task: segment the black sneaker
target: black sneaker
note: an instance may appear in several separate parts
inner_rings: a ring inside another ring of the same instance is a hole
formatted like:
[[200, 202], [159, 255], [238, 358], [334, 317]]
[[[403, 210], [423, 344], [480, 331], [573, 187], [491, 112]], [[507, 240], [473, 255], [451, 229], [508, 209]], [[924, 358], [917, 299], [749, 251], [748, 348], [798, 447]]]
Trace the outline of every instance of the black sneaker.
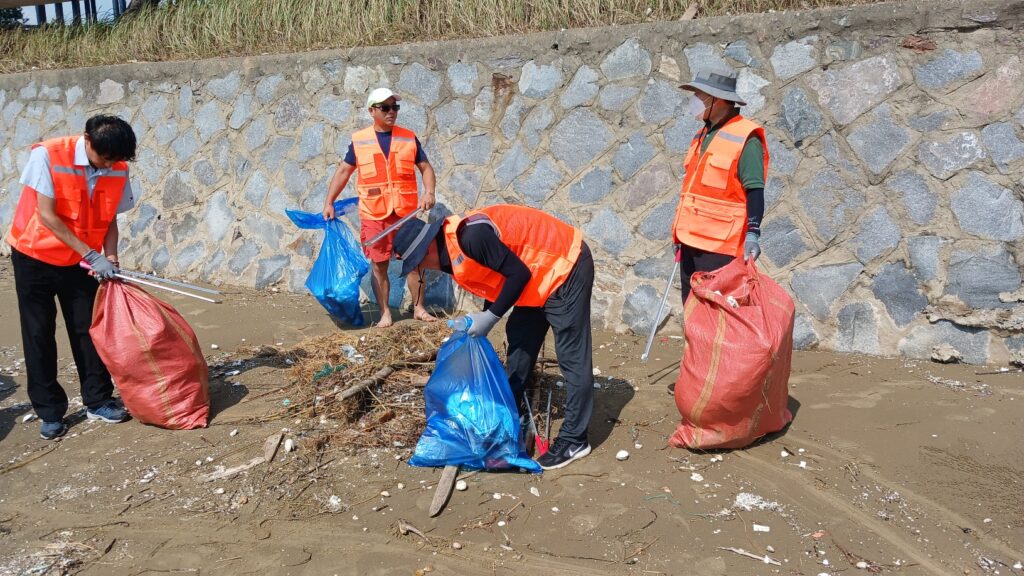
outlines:
[[587, 443], [576, 443], [560, 438], [556, 438], [547, 453], [536, 459], [537, 463], [546, 470], [558, 469], [586, 456], [591, 452], [591, 446]]
[[40, 437], [45, 440], [54, 440], [64, 435], [68, 429], [65, 423], [62, 420], [57, 422], [49, 422], [43, 421], [40, 430]]

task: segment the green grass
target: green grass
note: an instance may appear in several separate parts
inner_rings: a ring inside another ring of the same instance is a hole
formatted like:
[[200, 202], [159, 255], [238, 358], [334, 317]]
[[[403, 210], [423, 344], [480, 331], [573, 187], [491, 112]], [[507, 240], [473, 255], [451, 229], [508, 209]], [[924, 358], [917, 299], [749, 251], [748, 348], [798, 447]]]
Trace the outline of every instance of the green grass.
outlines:
[[[414, 41], [482, 37], [560, 29], [678, 19], [685, 13], [692, 0], [177, 0], [155, 9], [147, 10], [114, 24], [103, 23], [81, 26], [50, 26], [36, 30], [0, 31], [0, 73], [38, 69], [68, 68], [142, 61], [160, 61], [306, 51], [318, 49], [395, 44]], [[698, 7], [697, 18], [727, 14], [867, 3], [879, 0], [696, 0]]]

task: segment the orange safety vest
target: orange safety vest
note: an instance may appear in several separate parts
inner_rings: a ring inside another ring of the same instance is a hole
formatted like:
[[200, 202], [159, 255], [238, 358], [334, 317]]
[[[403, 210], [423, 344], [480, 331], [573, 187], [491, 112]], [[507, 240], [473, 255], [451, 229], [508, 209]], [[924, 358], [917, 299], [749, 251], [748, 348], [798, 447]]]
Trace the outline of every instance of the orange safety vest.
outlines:
[[457, 232], [462, 225], [485, 223], [491, 225], [502, 242], [530, 269], [531, 277], [515, 304], [517, 306], [542, 307], [551, 294], [561, 286], [569, 275], [579, 256], [582, 244], [582, 231], [537, 209], [513, 205], [494, 205], [459, 216], [450, 216], [444, 220], [443, 231], [455, 282], [468, 291], [492, 303], [501, 292], [505, 279], [500, 273], [478, 263], [465, 255], [457, 240]]
[[[32, 146], [45, 147], [49, 154], [51, 179], [53, 183], [56, 214], [74, 234], [93, 250], [101, 251], [106, 234], [116, 215], [128, 176], [127, 162], [114, 163], [109, 174], [98, 177], [90, 200], [88, 193], [85, 167], [74, 165], [75, 150], [79, 135], [48, 140]], [[82, 258], [77, 252], [58, 238], [42, 222], [37, 211], [37, 192], [26, 185], [23, 189], [6, 241], [17, 251], [43, 262], [58, 266], [76, 265]]]
[[357, 191], [359, 198], [359, 210], [361, 218], [368, 220], [383, 220], [393, 213], [403, 217], [415, 210], [418, 204], [418, 191], [415, 173], [415, 163], [417, 150], [415, 132], [397, 126], [393, 128], [389, 153], [386, 157], [378, 142], [375, 130], [372, 126], [352, 134], [352, 142], [358, 170]]
[[746, 195], [738, 174], [738, 165], [743, 148], [749, 137], [759, 137], [764, 149], [764, 173], [767, 181], [769, 156], [763, 128], [738, 114], [726, 123], [715, 135], [702, 155], [699, 151], [708, 128], [702, 129], [694, 138], [684, 161], [685, 174], [673, 226], [673, 242], [715, 253], [742, 256], [747, 224]]

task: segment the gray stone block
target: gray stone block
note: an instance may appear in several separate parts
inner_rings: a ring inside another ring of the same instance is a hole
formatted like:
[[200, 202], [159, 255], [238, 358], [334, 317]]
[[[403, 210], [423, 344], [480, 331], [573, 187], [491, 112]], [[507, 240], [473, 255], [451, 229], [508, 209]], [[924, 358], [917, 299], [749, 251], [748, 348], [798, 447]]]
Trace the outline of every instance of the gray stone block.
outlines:
[[447, 69], [448, 80], [452, 90], [455, 94], [462, 95], [468, 95], [473, 93], [475, 84], [478, 76], [477, 70], [475, 65], [471, 63], [456, 62], [449, 65]]
[[69, 108], [74, 106], [80, 101], [84, 94], [83, 90], [79, 85], [74, 85], [66, 90], [65, 97], [66, 103]]
[[307, 116], [307, 112], [304, 108], [300, 99], [295, 93], [284, 96], [277, 106], [274, 113], [275, 126], [282, 131], [292, 131], [299, 127]]
[[674, 199], [659, 205], [652, 210], [643, 220], [637, 230], [643, 237], [653, 241], [662, 241], [671, 238], [673, 222], [678, 199]]
[[257, 84], [255, 90], [256, 95], [260, 102], [265, 105], [269, 103], [275, 98], [277, 90], [285, 80], [282, 74], [275, 74], [274, 75], [263, 77]]
[[931, 358], [933, 346], [948, 344], [961, 353], [964, 362], [972, 364], [985, 364], [988, 359], [990, 335], [982, 329], [961, 327], [947, 321], [943, 320], [931, 325], [925, 325], [916, 327], [898, 343], [898, 350], [900, 354], [912, 358], [927, 360]]
[[911, 323], [928, 304], [928, 298], [919, 290], [917, 278], [901, 263], [896, 262], [887, 264], [883, 267], [873, 280], [872, 291], [877, 299], [883, 303], [889, 315], [897, 326], [902, 328]]
[[890, 251], [897, 246], [902, 236], [900, 228], [891, 217], [887, 209], [883, 206], [878, 206], [870, 215], [862, 221], [860, 228], [852, 243], [856, 246], [856, 255], [861, 262], [866, 263]]
[[959, 132], [950, 138], [944, 139], [937, 139], [922, 141], [918, 147], [918, 159], [932, 175], [941, 180], [946, 180], [958, 172], [985, 158], [985, 152], [977, 135], [972, 132]]
[[170, 261], [170, 254], [168, 248], [165, 246], [160, 246], [153, 254], [150, 260], [150, 266], [155, 273], [163, 273], [166, 269]]
[[1010, 165], [1024, 158], [1024, 143], [1017, 136], [1012, 124], [1004, 122], [999, 122], [987, 126], [982, 129], [981, 133], [984, 144], [1000, 172], [1004, 174], [1010, 174]]
[[837, 141], [837, 137], [835, 133], [830, 131], [825, 134], [819, 139], [818, 143], [821, 149], [821, 155], [828, 161], [830, 165], [855, 177], [861, 175], [860, 166], [846, 154], [845, 150], [841, 149]]
[[193, 92], [189, 84], [184, 84], [179, 91], [178, 104], [178, 118], [188, 118], [191, 114], [194, 96]]
[[548, 127], [554, 119], [554, 115], [551, 109], [547, 105], [542, 103], [532, 110], [524, 122], [522, 128], [523, 138], [529, 150], [535, 149], [540, 143]]
[[629, 326], [633, 333], [639, 335], [647, 335], [650, 331], [652, 322], [657, 313], [660, 302], [660, 296], [655, 288], [644, 283], [626, 296], [622, 310], [622, 322]]
[[17, 123], [11, 145], [17, 149], [26, 149], [41, 139], [41, 130], [38, 123], [29, 121], [24, 121]]
[[276, 136], [271, 140], [270, 144], [266, 147], [261, 156], [262, 166], [272, 173], [277, 171], [278, 167], [283, 163], [294, 144], [294, 139], [282, 136]]
[[864, 112], [879, 104], [904, 84], [895, 56], [885, 54], [856, 62], [841, 68], [831, 68], [826, 71], [814, 73], [807, 77], [807, 84], [817, 92], [819, 103], [830, 112], [837, 123], [841, 125], [849, 124]]
[[860, 42], [853, 40], [841, 39], [843, 40], [834, 40], [829, 43], [825, 50], [825, 57], [833, 62], [842, 61], [849, 61], [859, 59], [863, 53], [863, 48]]
[[582, 228], [586, 238], [594, 240], [600, 248], [614, 256], [620, 255], [632, 242], [630, 229], [612, 209], [604, 207]]
[[324, 138], [325, 126], [319, 122], [303, 129], [299, 143], [297, 158], [298, 161], [303, 162], [307, 161], [320, 155], [324, 149]]
[[599, 106], [603, 109], [611, 111], [620, 112], [628, 108], [640, 93], [640, 89], [635, 87], [629, 86], [607, 85], [601, 90], [598, 102]]
[[819, 342], [819, 337], [813, 326], [813, 322], [804, 314], [797, 314], [794, 321], [793, 340], [793, 345], [796, 350], [809, 350], [816, 346]]
[[212, 164], [208, 160], [202, 159], [193, 164], [192, 173], [196, 180], [201, 184], [208, 187], [214, 185], [218, 178], [217, 173]]
[[634, 132], [625, 143], [619, 146], [613, 157], [613, 165], [620, 178], [624, 181], [628, 181], [634, 175], [648, 162], [656, 155], [656, 151], [642, 132]]
[[879, 354], [879, 349], [877, 321], [874, 308], [868, 302], [856, 302], [845, 306], [838, 312], [838, 327], [835, 344], [837, 351], [850, 353]]
[[188, 182], [187, 175], [180, 171], [174, 171], [169, 175], [165, 181], [163, 191], [162, 204], [165, 209], [181, 208], [195, 203], [197, 197], [195, 191]]
[[605, 57], [600, 66], [602, 72], [607, 79], [612, 81], [635, 77], [646, 77], [651, 73], [652, 63], [649, 52], [641, 46], [637, 38], [629, 38]]
[[185, 246], [182, 250], [178, 252], [174, 259], [176, 268], [179, 273], [183, 273], [188, 272], [192, 265], [200, 260], [205, 254], [205, 246], [203, 242], [197, 241]]
[[470, 120], [461, 101], [453, 100], [437, 109], [434, 116], [436, 128], [436, 133], [446, 140], [468, 131], [470, 127]]
[[742, 39], [729, 43], [724, 50], [724, 56], [744, 65], [756, 68], [760, 68], [760, 62], [754, 57], [750, 53], [747, 41]]
[[559, 101], [561, 107], [567, 109], [576, 107], [591, 102], [598, 92], [599, 88], [597, 82], [599, 78], [597, 73], [588, 66], [584, 65], [577, 70], [569, 84], [560, 96]]
[[532, 171], [516, 180], [513, 186], [516, 192], [524, 198], [526, 204], [536, 207], [541, 206], [544, 202], [555, 190], [564, 178], [564, 174], [550, 157], [544, 156], [537, 161]]
[[262, 116], [255, 119], [245, 130], [243, 134], [247, 150], [250, 152], [262, 146], [266, 143], [269, 136], [269, 121], [266, 116]]
[[663, 80], [656, 80], [646, 86], [636, 108], [637, 114], [641, 122], [647, 124], [660, 124], [676, 116], [678, 110], [684, 101], [682, 92], [674, 85]]
[[161, 94], [155, 94], [148, 97], [141, 109], [142, 115], [151, 126], [156, 125], [165, 115], [169, 102], [166, 96]]
[[818, 49], [816, 45], [818, 40], [818, 36], [810, 36], [775, 47], [770, 60], [777, 79], [782, 80], [787, 80], [808, 71], [817, 66]]
[[345, 126], [349, 121], [352, 116], [353, 109], [353, 105], [352, 101], [328, 94], [322, 97], [319, 104], [318, 111], [320, 116], [332, 124], [336, 129]]
[[208, 142], [214, 134], [225, 128], [225, 122], [221, 110], [220, 104], [215, 101], [210, 101], [199, 107], [196, 114], [194, 123], [199, 135], [201, 141], [204, 143]]
[[832, 305], [849, 287], [856, 279], [864, 268], [858, 261], [849, 263], [826, 265], [794, 272], [791, 282], [791, 288], [796, 296], [796, 300], [802, 303], [816, 319], [823, 321], [828, 319]]
[[128, 228], [130, 232], [130, 236], [134, 238], [139, 236], [148, 229], [150, 225], [154, 220], [158, 213], [157, 209], [147, 203], [142, 203], [138, 208], [133, 216], [130, 224]]
[[[665, 146], [668, 151], [678, 154], [684, 154], [688, 151], [693, 139], [697, 134], [699, 130], [703, 127], [703, 123], [690, 115], [684, 114], [677, 119], [671, 126], [664, 131]], [[678, 160], [682, 163], [682, 157]]]
[[[653, 256], [638, 261], [633, 267], [633, 272], [637, 277], [647, 279], [666, 281], [674, 266], [674, 249], [670, 249], [664, 254], [660, 256]], [[675, 279], [678, 280], [678, 272]]]
[[270, 188], [270, 184], [261, 171], [257, 170], [249, 179], [244, 189], [243, 193], [245, 198], [253, 207], [257, 209], [261, 208], [268, 192]]
[[404, 98], [410, 98], [428, 106], [437, 103], [442, 81], [441, 77], [418, 62], [415, 62], [403, 68], [396, 85], [398, 93]]
[[207, 90], [215, 97], [225, 102], [228, 102], [235, 98], [241, 84], [241, 78], [238, 71], [232, 71], [226, 76], [211, 80], [207, 83]]
[[318, 67], [312, 67], [302, 71], [301, 76], [303, 84], [304, 92], [311, 95], [319, 91], [327, 85], [327, 79]]
[[[350, 66], [345, 70], [343, 83], [345, 92], [357, 95], [362, 101], [358, 102], [358, 107], [363, 108], [365, 104], [365, 99], [370, 89], [370, 85], [377, 82], [378, 76], [375, 70], [367, 66]], [[385, 78], [384, 84], [387, 84], [387, 78]]]
[[[286, 161], [283, 166], [283, 173], [288, 176], [284, 180], [284, 185], [289, 197], [300, 201], [309, 191], [313, 183], [314, 178], [311, 172], [301, 164], [295, 161]], [[329, 175], [333, 171], [328, 171]]]
[[494, 92], [492, 86], [485, 86], [474, 100], [474, 108], [472, 114], [473, 118], [481, 122], [489, 122], [492, 114], [494, 99]]
[[403, 101], [398, 124], [401, 126], [411, 130], [417, 134], [422, 134], [426, 133], [428, 122], [427, 110], [422, 106], [414, 102], [409, 102]]
[[763, 108], [765, 103], [765, 97], [761, 94], [761, 90], [769, 85], [770, 82], [754, 73], [748, 68], [744, 68], [739, 72], [737, 82], [737, 94], [747, 103], [743, 108], [743, 114], [750, 116], [755, 114]]
[[886, 187], [899, 194], [910, 218], [919, 225], [927, 225], [933, 218], [937, 207], [938, 199], [931, 189], [923, 176], [911, 170], [906, 170], [894, 174], [884, 182]]
[[719, 55], [715, 47], [706, 43], [699, 43], [686, 47], [683, 51], [692, 77], [694, 77], [699, 73], [711, 71], [717, 71], [732, 70], [731, 66]]
[[519, 95], [515, 96], [507, 107], [500, 123], [500, 129], [507, 140], [514, 140], [521, 127], [523, 113], [526, 109], [526, 103]]
[[778, 177], [770, 176], [765, 188], [765, 206], [767, 210], [777, 204], [785, 192], [787, 184], [786, 181]]
[[924, 133], [931, 132], [941, 129], [949, 117], [949, 113], [940, 111], [941, 112], [934, 112], [913, 117], [908, 120], [908, 123], [913, 130]]
[[569, 197], [570, 201], [578, 204], [594, 204], [603, 200], [611, 191], [613, 186], [611, 174], [611, 170], [606, 167], [595, 167], [590, 170], [580, 179], [569, 187]]
[[1014, 192], [987, 179], [981, 172], [970, 171], [962, 187], [954, 193], [951, 202], [951, 207], [962, 229], [966, 232], [988, 239], [1007, 241], [1013, 241], [1024, 238], [1024, 205]]
[[1015, 352], [1024, 351], [1024, 336], [1018, 336], [1014, 337], [1009, 337], [1004, 340], [1004, 342], [1008, 350]]
[[125, 89], [124, 85], [110, 79], [106, 79], [99, 84], [99, 89], [96, 102], [97, 105], [109, 105], [123, 100], [125, 96]]
[[479, 171], [466, 168], [456, 168], [451, 173], [448, 179], [448, 189], [462, 198], [466, 206], [475, 208], [477, 199], [481, 190], [482, 176]]
[[452, 145], [452, 152], [456, 164], [463, 165], [487, 165], [491, 156], [493, 148], [493, 139], [491, 135], [487, 133], [476, 133], [457, 140]]
[[[638, 211], [649, 205], [652, 201], [664, 197], [666, 191], [679, 190], [679, 183], [673, 174], [670, 166], [660, 162], [654, 162], [645, 167], [615, 191], [616, 202], [627, 211]], [[677, 200], [678, 195], [672, 194]]]
[[209, 238], [212, 242], [217, 243], [221, 242], [225, 237], [231, 225], [235, 220], [235, 216], [228, 203], [228, 199], [226, 194], [223, 190], [219, 190], [212, 195], [206, 205], [206, 209], [203, 217], [206, 227], [206, 231]]
[[530, 166], [530, 158], [526, 153], [521, 143], [516, 143], [502, 158], [495, 170], [495, 179], [499, 189], [504, 189], [515, 179], [524, 172]]
[[809, 248], [797, 226], [788, 215], [783, 217], [763, 223], [760, 244], [765, 256], [774, 264], [779, 267], [785, 267], [792, 263], [796, 258], [807, 252]]
[[825, 169], [817, 173], [808, 186], [798, 191], [797, 196], [802, 208], [815, 224], [815, 230], [820, 240], [825, 244], [829, 243], [844, 229], [850, 226], [858, 214], [865, 201], [864, 192], [851, 187], [835, 170]]
[[976, 308], [1011, 308], [1013, 303], [1002, 303], [997, 296], [1002, 292], [1007, 292], [1019, 289], [1021, 285], [1021, 272], [1012, 257], [1002, 244], [991, 248], [974, 251], [956, 250], [949, 260], [945, 293], [956, 296], [967, 305]]
[[783, 143], [773, 133], [767, 133], [766, 138], [769, 154], [771, 159], [770, 174], [779, 174], [789, 176], [795, 173], [801, 158], [799, 154], [789, 148]]
[[613, 133], [602, 120], [589, 110], [583, 109], [575, 109], [556, 125], [552, 134], [550, 148], [555, 156], [573, 172], [577, 171], [590, 163], [612, 143]]
[[213, 275], [220, 269], [225, 259], [225, 253], [223, 249], [217, 249], [214, 253], [207, 261], [202, 270], [201, 274], [201, 278], [206, 281], [209, 281], [213, 279]]
[[939, 252], [943, 240], [936, 236], [914, 236], [907, 239], [908, 250], [912, 267], [917, 278], [924, 282], [937, 278], [940, 261]]
[[246, 239], [241, 246], [235, 252], [228, 261], [228, 268], [234, 275], [239, 276], [245, 271], [260, 252], [260, 248], [258, 244], [252, 240]]
[[167, 168], [167, 164], [163, 155], [157, 153], [150, 148], [143, 147], [138, 150], [138, 160], [136, 164], [140, 173], [145, 181], [151, 185], [154, 185], [160, 181]]
[[849, 135], [847, 140], [853, 150], [869, 169], [876, 175], [881, 174], [897, 159], [910, 144], [909, 133], [893, 121], [889, 107], [884, 104], [877, 107], [874, 112], [875, 117], [873, 121], [854, 129]]
[[787, 90], [780, 107], [780, 125], [785, 129], [796, 146], [800, 147], [805, 139], [824, 132], [824, 123], [822, 115], [811, 103], [806, 94], [802, 89], [794, 87]]
[[518, 86], [521, 93], [528, 98], [535, 99], [541, 99], [550, 96], [562, 83], [563, 79], [561, 70], [554, 65], [537, 65], [533, 60], [523, 66]]
[[228, 125], [232, 130], [239, 130], [250, 120], [252, 116], [254, 96], [251, 91], [246, 91], [239, 95], [234, 102], [231, 114], [229, 118]]
[[0, 116], [6, 126], [13, 126], [15, 120], [22, 111], [24, 110], [25, 106], [20, 100], [13, 100], [3, 108], [3, 112]]
[[914, 77], [919, 86], [926, 89], [943, 88], [955, 82], [962, 81], [975, 77], [982, 69], [983, 63], [981, 55], [978, 51], [960, 52], [947, 48], [940, 54], [928, 62], [914, 68]]
[[336, 59], [324, 63], [320, 68], [330, 81], [337, 83], [343, 79], [344, 62], [340, 59]]
[[264, 246], [276, 251], [280, 248], [280, 239], [282, 236], [282, 227], [270, 220], [256, 214], [251, 214], [245, 218], [244, 224], [249, 236], [258, 238]]

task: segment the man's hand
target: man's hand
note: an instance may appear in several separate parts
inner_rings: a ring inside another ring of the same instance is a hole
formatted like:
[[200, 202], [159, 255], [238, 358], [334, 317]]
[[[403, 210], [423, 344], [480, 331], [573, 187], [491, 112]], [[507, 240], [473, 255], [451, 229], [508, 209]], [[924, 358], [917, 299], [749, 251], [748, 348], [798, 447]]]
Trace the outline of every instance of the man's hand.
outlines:
[[752, 258], [755, 262], [762, 251], [759, 244], [759, 236], [752, 232], [747, 232], [745, 239], [743, 254], [744, 252], [744, 262], [746, 262]]
[[325, 205], [322, 214], [323, 218], [327, 221], [333, 220], [335, 217], [335, 212], [333, 203], [329, 203]]
[[425, 192], [421, 195], [419, 203], [419, 208], [424, 212], [429, 212], [431, 208], [435, 205], [436, 201], [435, 193], [431, 191], [429, 192]]
[[480, 336], [485, 337], [499, 320], [500, 318], [489, 311], [482, 311], [469, 314], [472, 322], [466, 332], [471, 336]]
[[99, 280], [109, 280], [114, 278], [120, 271], [111, 261], [94, 250], [90, 250], [82, 257], [90, 266], [95, 277]]

